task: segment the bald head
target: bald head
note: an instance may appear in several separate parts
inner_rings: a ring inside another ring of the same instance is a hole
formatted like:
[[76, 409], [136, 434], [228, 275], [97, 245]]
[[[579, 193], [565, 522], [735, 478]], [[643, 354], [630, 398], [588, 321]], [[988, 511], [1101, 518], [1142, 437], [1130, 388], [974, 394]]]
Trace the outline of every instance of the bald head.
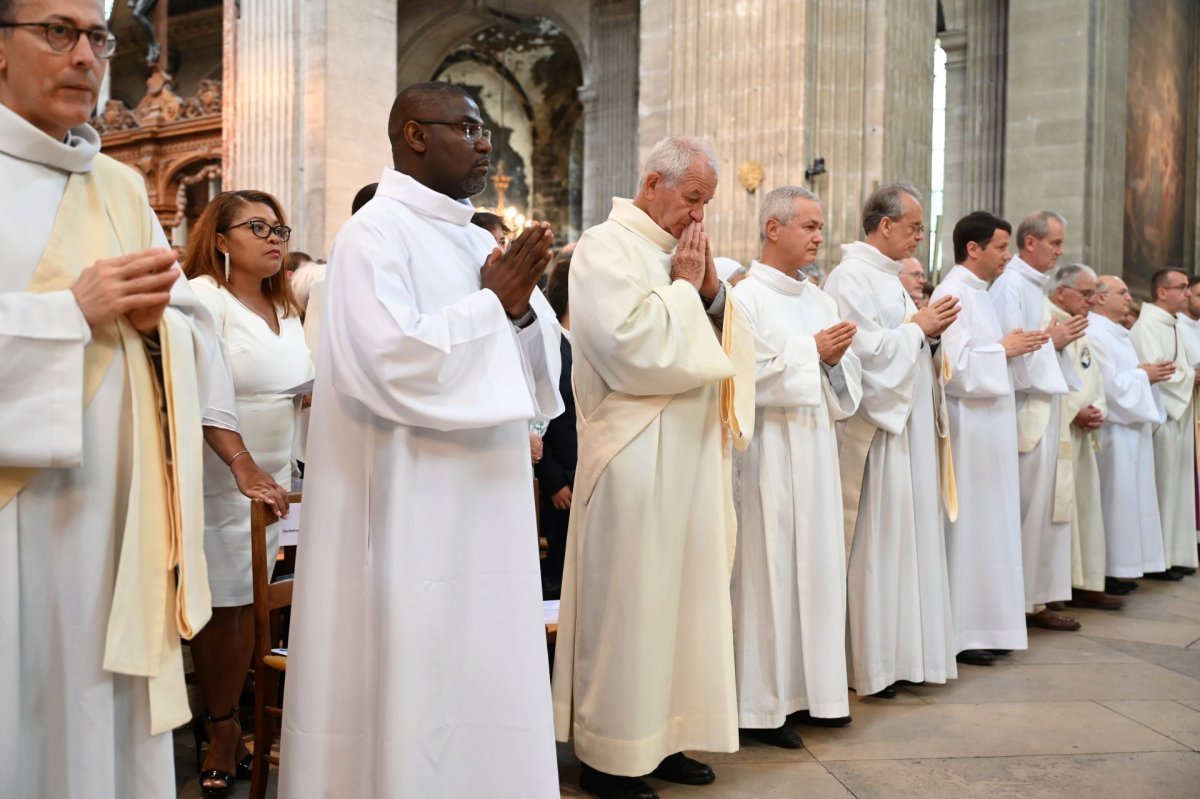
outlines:
[[1096, 313], [1116, 323], [1120, 324], [1129, 309], [1132, 299], [1125, 283], [1121, 278], [1113, 275], [1101, 275], [1097, 280], [1097, 292], [1093, 308]]
[[412, 85], [401, 91], [393, 103], [388, 122], [388, 135], [394, 152], [398, 145], [403, 143], [405, 123], [412, 120], [438, 120], [445, 119], [445, 112], [448, 104], [465, 99], [474, 104], [474, 98], [462, 87], [446, 82], [434, 81]]
[[925, 270], [920, 260], [914, 257], [900, 259], [901, 269], [898, 276], [905, 289], [915, 303], [923, 299], [923, 293], [927, 280]]
[[490, 131], [484, 128], [478, 105], [468, 92], [460, 86], [443, 82], [427, 82], [413, 85], [403, 90], [395, 100], [389, 117], [388, 130], [395, 169], [434, 190], [458, 200], [464, 199], [482, 191], [486, 184], [491, 152]]

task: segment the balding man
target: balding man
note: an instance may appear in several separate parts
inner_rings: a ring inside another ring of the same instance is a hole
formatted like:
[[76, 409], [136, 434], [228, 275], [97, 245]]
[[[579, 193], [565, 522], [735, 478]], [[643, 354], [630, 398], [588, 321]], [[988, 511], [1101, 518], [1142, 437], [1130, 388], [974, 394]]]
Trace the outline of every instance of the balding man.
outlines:
[[[1167, 417], [1154, 431], [1154, 450], [1157, 487], [1164, 539], [1164, 554], [1168, 572], [1186, 575], [1195, 574], [1198, 562], [1196, 542], [1194, 409], [1193, 392], [1200, 374], [1191, 366], [1184, 337], [1178, 326], [1177, 315], [1187, 307], [1188, 275], [1180, 269], [1162, 269], [1153, 275], [1151, 281], [1152, 302], [1144, 304], [1138, 319], [1131, 330], [1131, 341], [1143, 362], [1175, 364], [1172, 375], [1154, 387]], [[1172, 579], [1168, 575], [1154, 574], [1150, 577]]]
[[1097, 292], [1089, 319], [1088, 339], [1102, 371], [1107, 411], [1100, 429], [1098, 459], [1106, 543], [1106, 590], [1110, 593], [1127, 593], [1138, 586], [1131, 578], [1164, 570], [1163, 541], [1155, 479], [1152, 428], [1164, 419], [1151, 386], [1168, 378], [1175, 368], [1170, 364], [1140, 363], [1128, 331], [1121, 322], [1128, 313], [1132, 297], [1124, 282], [1116, 276], [1101, 276], [1097, 282]]
[[279, 794], [290, 797], [486, 796], [548, 799], [559, 795], [548, 690], [527, 423], [559, 414], [559, 329], [553, 312], [534, 286], [550, 259], [551, 233], [535, 223], [503, 254], [489, 233], [471, 224], [470, 197], [485, 187], [491, 144], [476, 103], [464, 89], [444, 82], [410, 86], [397, 97], [389, 124], [395, 168], [384, 170], [376, 196], [345, 224], [332, 248], [308, 448], [309, 469], [298, 563], [282, 748], [287, 750]]
[[[585, 792], [615, 799], [644, 799], [658, 795], [640, 776], [647, 774], [676, 783], [703, 784], [715, 779], [711, 768], [682, 754], [683, 749], [728, 752], [738, 747], [729, 578], [736, 530], [721, 400], [735, 400], [724, 381], [736, 374], [737, 362], [722, 345], [722, 335], [735, 355], [748, 347], [747, 377], [753, 381], [753, 346], [748, 334], [739, 340], [726, 285], [719, 280], [703, 225], [704, 209], [717, 188], [718, 160], [709, 146], [694, 138], [673, 136], [658, 143], [649, 154], [635, 199], [616, 199], [607, 221], [585, 232], [577, 244], [569, 276], [573, 368], [579, 440], [553, 681], [556, 733], [561, 742], [573, 733]], [[740, 430], [752, 430], [752, 386], [746, 386], [751, 406]]]
[[925, 270], [919, 259], [911, 256], [900, 260], [901, 269], [898, 275], [902, 284], [912, 300], [915, 307], [919, 310], [927, 304], [928, 299], [925, 293], [925, 288], [928, 282]]
[[[1080, 387], [1062, 397], [1061, 424], [1065, 426], [1070, 439], [1073, 481], [1056, 482], [1056, 499], [1061, 491], [1071, 491], [1071, 560], [1072, 605], [1112, 610], [1121, 608], [1124, 600], [1105, 593], [1106, 555], [1099, 473], [1096, 456], [1100, 430], [1107, 407], [1101, 370], [1086, 335], [1067, 344], [1062, 353], [1079, 375]], [[1079, 263], [1057, 268], [1048, 284], [1052, 318], [1062, 325], [1089, 313], [1096, 297], [1096, 275], [1090, 267]]]
[[[862, 219], [865, 240], [843, 245], [843, 259], [825, 282], [825, 292], [837, 302], [840, 315], [859, 327], [850, 349], [861, 362], [862, 401], [843, 429], [839, 462], [848, 555], [847, 570], [851, 684], [860, 696], [894, 697], [897, 681], [940, 683], [957, 676], [939, 481], [938, 424], [941, 394], [930, 353], [933, 343], [956, 318], [959, 305], [953, 296], [918, 312], [898, 274], [923, 237], [923, 209], [915, 188], [895, 183], [874, 191], [863, 204]], [[810, 714], [809, 723], [829, 723]]]

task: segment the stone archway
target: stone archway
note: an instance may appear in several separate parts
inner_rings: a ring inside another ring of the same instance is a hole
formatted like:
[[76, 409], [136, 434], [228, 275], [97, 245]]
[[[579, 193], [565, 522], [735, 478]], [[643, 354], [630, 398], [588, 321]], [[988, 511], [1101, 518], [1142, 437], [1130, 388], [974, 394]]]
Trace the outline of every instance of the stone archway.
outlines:
[[[581, 230], [606, 217], [612, 195], [631, 196], [636, 178], [639, 4], [636, 0], [457, 0], [434, 5], [400, 0], [397, 18], [397, 84], [399, 88], [444, 74], [461, 80], [466, 61], [475, 61], [494, 73], [490, 82], [497, 92], [504, 87], [514, 106], [526, 104], [539, 142], [530, 156], [532, 193], [528, 198], [530, 212], [554, 222], [561, 241], [575, 238]], [[567, 70], [551, 58], [540, 68], [550, 74], [532, 82], [520, 77], [515, 82], [504, 76], [504, 70], [515, 73], [524, 56], [505, 53], [497, 34], [503, 30], [517, 44], [535, 28], [554, 31], [554, 47], [569, 62]], [[539, 94], [545, 107], [539, 110]]]
[[580, 162], [582, 158], [581, 118], [583, 109], [577, 92], [583, 78], [578, 56], [568, 38], [553, 23], [542, 18], [496, 23], [464, 40], [445, 58], [432, 77], [466, 86], [480, 103], [483, 118], [493, 133], [493, 184], [475, 199], [478, 205], [498, 207], [502, 204], [521, 216], [549, 221], [561, 237], [577, 239], [581, 219]]

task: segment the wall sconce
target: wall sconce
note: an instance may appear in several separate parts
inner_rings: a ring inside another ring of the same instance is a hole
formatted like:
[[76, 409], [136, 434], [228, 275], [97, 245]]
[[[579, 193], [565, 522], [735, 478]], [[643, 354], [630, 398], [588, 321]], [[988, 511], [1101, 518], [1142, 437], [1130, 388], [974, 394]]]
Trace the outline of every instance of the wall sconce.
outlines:
[[816, 177], [826, 173], [825, 159], [817, 156], [813, 161], [805, 170], [805, 179], [810, 182]]

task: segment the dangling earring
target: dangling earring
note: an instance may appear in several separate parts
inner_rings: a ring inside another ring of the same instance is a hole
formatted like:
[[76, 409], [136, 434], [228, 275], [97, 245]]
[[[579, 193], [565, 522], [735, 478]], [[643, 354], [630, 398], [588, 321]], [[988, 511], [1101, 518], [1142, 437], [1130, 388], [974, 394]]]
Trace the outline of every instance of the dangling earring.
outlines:
[[226, 283], [229, 284], [231, 281], [231, 272], [230, 255], [228, 251], [224, 251], [224, 263]]

